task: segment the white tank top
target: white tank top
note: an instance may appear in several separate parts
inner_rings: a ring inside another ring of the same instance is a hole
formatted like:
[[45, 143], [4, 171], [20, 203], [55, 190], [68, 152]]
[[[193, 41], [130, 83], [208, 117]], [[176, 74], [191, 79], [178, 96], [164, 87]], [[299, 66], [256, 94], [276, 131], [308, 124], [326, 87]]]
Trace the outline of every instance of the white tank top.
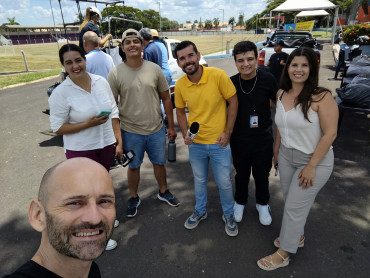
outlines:
[[307, 121], [304, 117], [300, 104], [288, 111], [285, 111], [284, 107], [280, 99], [283, 93], [283, 90], [277, 101], [275, 120], [275, 122], [279, 130], [281, 137], [281, 142], [285, 147], [290, 148], [296, 149], [304, 153], [309, 154], [313, 153], [317, 145], [323, 134], [320, 125], [319, 117], [317, 112], [316, 112], [310, 107], [308, 111], [308, 117], [311, 122]]

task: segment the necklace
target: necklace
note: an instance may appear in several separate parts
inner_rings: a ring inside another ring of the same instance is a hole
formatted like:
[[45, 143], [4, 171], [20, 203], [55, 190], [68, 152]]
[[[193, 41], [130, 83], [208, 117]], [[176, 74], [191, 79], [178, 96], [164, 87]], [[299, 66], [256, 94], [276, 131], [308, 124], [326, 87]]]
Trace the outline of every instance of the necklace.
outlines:
[[249, 94], [254, 90], [257, 80], [257, 77], [258, 71], [256, 71], [256, 78], [254, 84], [252, 88], [249, 92], [245, 92], [242, 87], [241, 80], [241, 73], [239, 76], [239, 81], [240, 87], [243, 93], [248, 95]]

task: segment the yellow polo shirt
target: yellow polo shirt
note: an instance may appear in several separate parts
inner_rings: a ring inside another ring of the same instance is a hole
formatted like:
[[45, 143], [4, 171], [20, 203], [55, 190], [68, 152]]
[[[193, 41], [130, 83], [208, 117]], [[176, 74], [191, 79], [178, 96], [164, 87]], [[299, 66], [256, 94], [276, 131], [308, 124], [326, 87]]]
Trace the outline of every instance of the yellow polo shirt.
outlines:
[[216, 142], [221, 133], [225, 132], [227, 118], [226, 99], [231, 97], [237, 92], [232, 82], [226, 73], [221, 69], [209, 67], [203, 67], [203, 71], [201, 79], [197, 84], [192, 83], [186, 75], [185, 75], [178, 79], [175, 85], [175, 105], [179, 108], [183, 108], [187, 105], [189, 112], [188, 123], [190, 127], [193, 122], [198, 122], [200, 126], [198, 135], [195, 138], [193, 142], [203, 144], [216, 144]]

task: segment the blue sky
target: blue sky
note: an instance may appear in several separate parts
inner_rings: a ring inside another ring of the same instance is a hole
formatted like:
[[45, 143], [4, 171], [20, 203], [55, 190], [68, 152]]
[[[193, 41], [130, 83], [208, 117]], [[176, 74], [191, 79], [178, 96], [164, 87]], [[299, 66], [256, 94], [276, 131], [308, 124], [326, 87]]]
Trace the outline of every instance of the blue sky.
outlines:
[[[224, 18], [226, 23], [232, 15], [237, 20], [240, 13], [244, 13], [245, 19], [249, 18], [253, 15], [262, 11], [266, 5], [265, 1], [261, 0], [225, 0], [221, 1], [217, 0], [210, 1], [188, 0], [160, 0], [161, 16], [169, 18], [171, 20], [176, 20], [180, 23], [184, 23], [189, 19], [192, 23], [196, 18], [199, 22], [200, 16], [203, 22], [207, 19], [212, 19], [217, 17], [222, 21], [223, 13], [221, 9], [224, 9]], [[0, 0], [0, 24], [8, 22], [7, 18], [15, 17], [17, 22], [23, 25], [53, 25], [52, 15], [50, 5], [50, 0]], [[75, 1], [67, 0], [61, 0], [65, 22], [73, 22], [77, 13], [77, 8]], [[126, 0], [124, 5], [142, 9], [153, 9], [158, 11], [159, 5], [157, 0]], [[58, 0], [51, 0], [51, 4], [53, 8], [56, 24], [62, 23]], [[81, 10], [85, 10], [86, 7], [94, 4], [80, 2]], [[98, 4], [98, 8], [101, 10], [106, 6]]]

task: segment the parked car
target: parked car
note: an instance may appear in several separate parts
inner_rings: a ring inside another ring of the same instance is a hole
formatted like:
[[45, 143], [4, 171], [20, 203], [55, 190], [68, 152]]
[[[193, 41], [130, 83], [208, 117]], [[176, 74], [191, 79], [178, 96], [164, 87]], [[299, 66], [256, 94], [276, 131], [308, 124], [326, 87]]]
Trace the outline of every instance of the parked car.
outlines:
[[284, 44], [283, 48], [283, 52], [289, 54], [295, 49], [299, 47], [304, 47], [302, 46], [310, 47], [314, 49], [317, 55], [318, 61], [320, 64], [320, 53], [319, 51], [320, 45], [309, 31], [293, 31], [285, 30], [283, 31], [277, 30], [272, 36], [269, 42], [263, 43], [264, 47], [260, 52], [258, 58], [258, 64], [257, 62], [258, 67], [262, 67], [266, 66], [267, 62], [270, 59], [271, 55], [275, 53], [274, 48], [274, 43], [282, 40]]

